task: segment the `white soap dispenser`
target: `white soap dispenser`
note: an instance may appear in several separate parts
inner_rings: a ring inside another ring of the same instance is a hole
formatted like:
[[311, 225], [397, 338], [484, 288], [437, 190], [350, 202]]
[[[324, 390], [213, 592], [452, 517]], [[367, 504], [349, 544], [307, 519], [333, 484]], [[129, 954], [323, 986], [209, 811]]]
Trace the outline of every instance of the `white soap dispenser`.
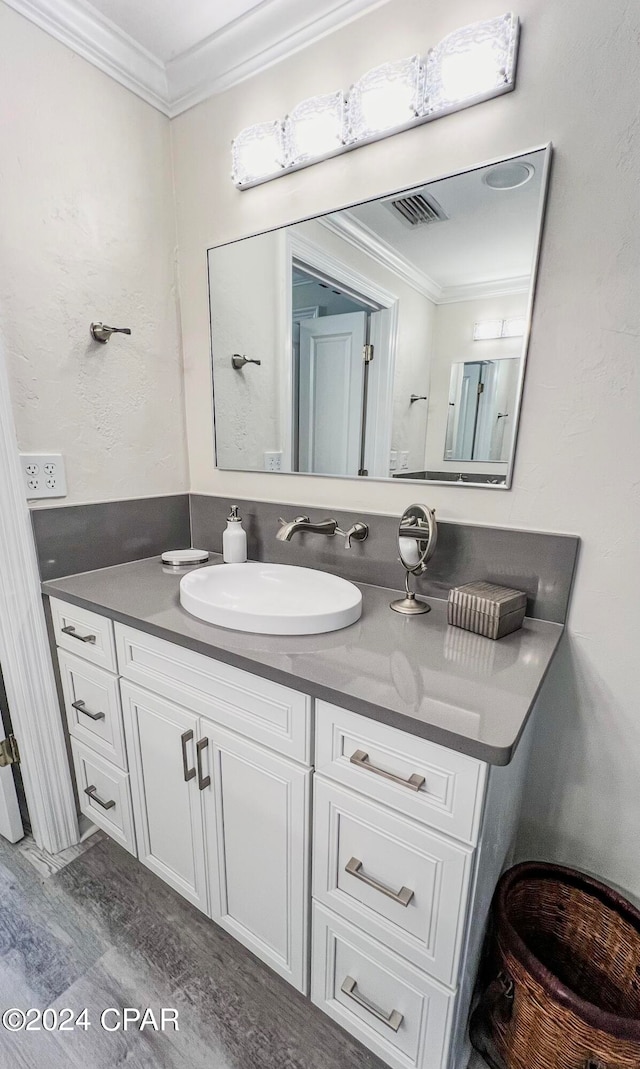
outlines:
[[238, 505], [232, 505], [230, 514], [227, 519], [227, 526], [223, 534], [223, 563], [243, 563], [247, 561], [247, 536], [242, 524], [241, 518], [238, 513]]

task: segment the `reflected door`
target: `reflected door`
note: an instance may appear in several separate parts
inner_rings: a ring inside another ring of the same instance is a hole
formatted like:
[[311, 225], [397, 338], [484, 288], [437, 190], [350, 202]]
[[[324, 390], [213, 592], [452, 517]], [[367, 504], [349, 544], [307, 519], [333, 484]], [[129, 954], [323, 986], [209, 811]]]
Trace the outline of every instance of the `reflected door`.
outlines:
[[364, 311], [304, 320], [300, 326], [298, 423], [299, 471], [337, 475], [357, 475], [360, 463], [363, 410], [364, 373], [363, 349], [366, 339], [367, 315]]

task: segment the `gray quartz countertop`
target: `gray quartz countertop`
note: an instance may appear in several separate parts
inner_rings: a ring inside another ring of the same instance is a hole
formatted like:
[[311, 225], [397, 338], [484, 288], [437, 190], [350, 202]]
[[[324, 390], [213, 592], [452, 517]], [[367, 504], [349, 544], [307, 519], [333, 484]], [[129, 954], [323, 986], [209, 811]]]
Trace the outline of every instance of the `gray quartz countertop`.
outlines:
[[[526, 618], [522, 629], [496, 642], [448, 625], [446, 602], [429, 598], [433, 611], [419, 617], [403, 617], [389, 610], [389, 603], [397, 593], [381, 587], [362, 585], [363, 609], [360, 621], [341, 631], [313, 636], [271, 636], [242, 633], [208, 624], [188, 614], [179, 603], [180, 572], [163, 566], [155, 557], [42, 583], [43, 592], [110, 617], [117, 621], [404, 730], [493, 764], [506, 765], [511, 759], [564, 630], [560, 624]], [[210, 564], [222, 559], [213, 555]]]

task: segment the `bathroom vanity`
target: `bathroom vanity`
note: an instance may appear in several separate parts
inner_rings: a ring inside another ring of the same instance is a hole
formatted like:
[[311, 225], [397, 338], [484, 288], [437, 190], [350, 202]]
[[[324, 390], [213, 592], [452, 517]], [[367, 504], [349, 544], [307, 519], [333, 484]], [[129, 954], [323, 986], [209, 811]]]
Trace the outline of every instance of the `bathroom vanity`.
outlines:
[[154, 558], [47, 582], [80, 805], [90, 819], [390, 1065], [402, 1069], [464, 1069], [469, 1055], [466, 1026], [488, 909], [495, 882], [510, 856], [531, 729], [526, 727], [539, 688], [562, 635], [562, 624], [527, 618], [522, 630], [497, 643], [446, 625], [446, 602], [434, 600], [429, 615], [412, 621], [389, 611], [390, 590], [364, 585], [362, 619], [339, 633], [289, 637], [238, 633], [203, 623], [182, 610], [178, 596], [180, 576]]

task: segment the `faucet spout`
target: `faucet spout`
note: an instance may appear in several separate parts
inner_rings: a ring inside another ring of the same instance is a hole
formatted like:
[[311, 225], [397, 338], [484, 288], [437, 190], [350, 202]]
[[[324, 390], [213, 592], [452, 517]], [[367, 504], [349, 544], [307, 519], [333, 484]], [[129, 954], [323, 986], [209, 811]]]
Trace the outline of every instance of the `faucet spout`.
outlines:
[[276, 535], [277, 539], [283, 541], [290, 541], [293, 535], [299, 532], [321, 533], [330, 536], [335, 535], [338, 525], [335, 519], [328, 519], [317, 522], [311, 522], [307, 516], [301, 516], [291, 521], [286, 521], [281, 518], [279, 522], [282, 524]]

